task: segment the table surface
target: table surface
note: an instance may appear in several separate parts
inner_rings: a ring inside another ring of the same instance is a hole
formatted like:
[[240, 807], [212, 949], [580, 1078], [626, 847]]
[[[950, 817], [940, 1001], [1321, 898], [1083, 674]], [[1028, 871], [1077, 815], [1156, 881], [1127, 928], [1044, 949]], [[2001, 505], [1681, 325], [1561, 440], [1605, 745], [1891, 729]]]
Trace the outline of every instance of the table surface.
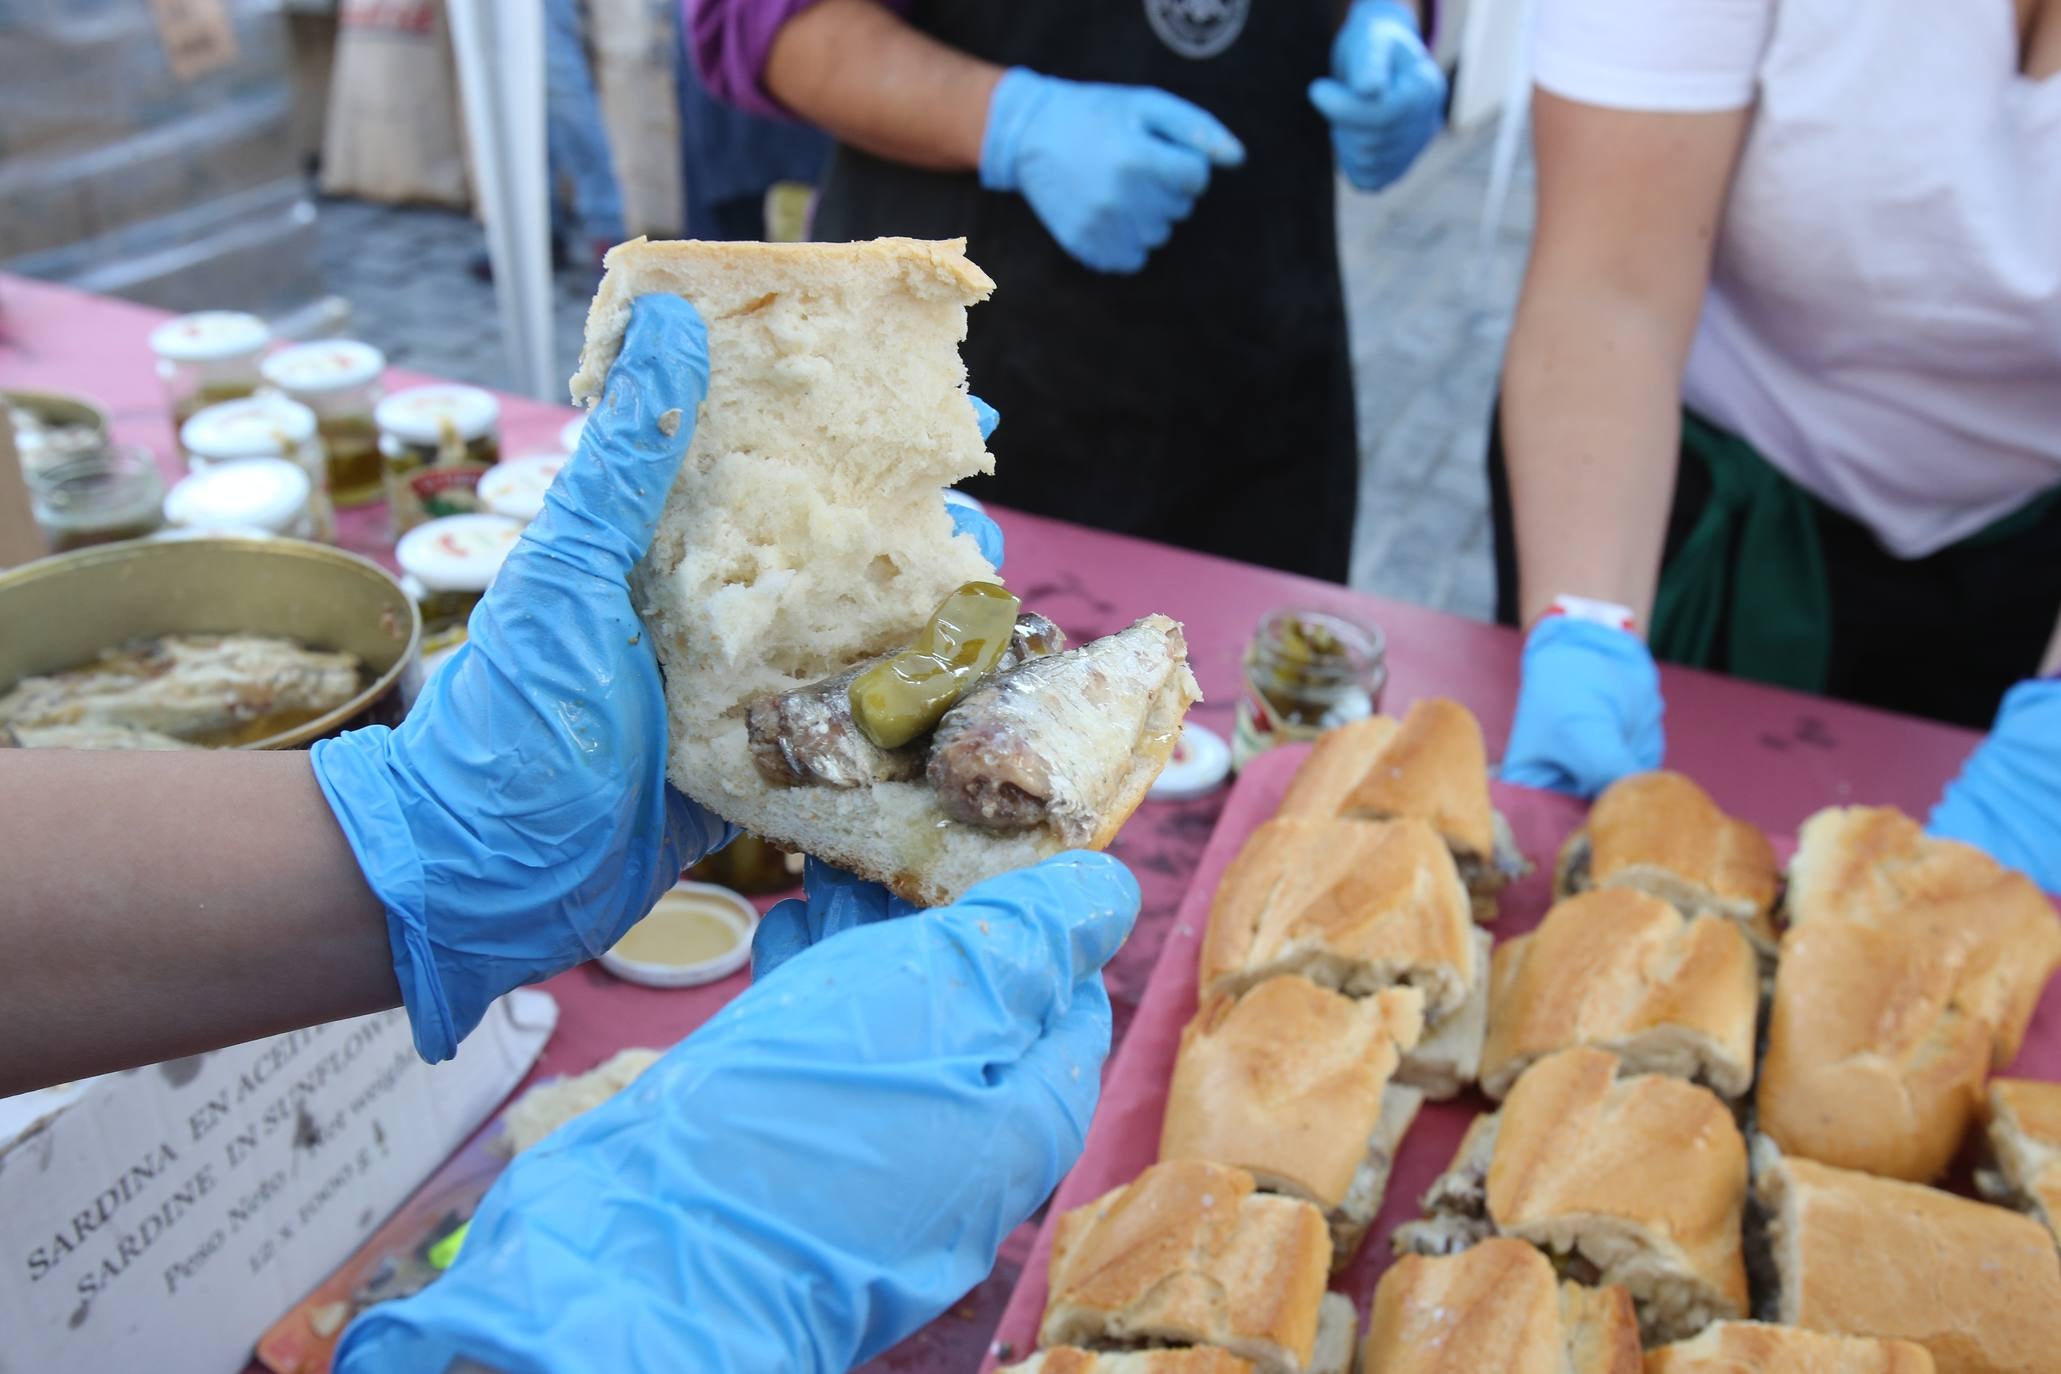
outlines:
[[[1077, 641], [1115, 630], [1152, 611], [1185, 623], [1192, 662], [1206, 698], [1191, 717], [1229, 738], [1243, 646], [1263, 613], [1290, 604], [1338, 613], [1378, 626], [1388, 639], [1385, 708], [1397, 713], [1420, 695], [1448, 695], [1481, 719], [1491, 758], [1500, 757], [1516, 692], [1521, 641], [1514, 632], [1303, 578], [1004, 510], [993, 511], [1007, 541], [1007, 577], [1025, 604], [1053, 618]], [[1697, 778], [1725, 808], [1775, 833], [1791, 833], [1812, 810], [1837, 803], [1889, 803], [1922, 816], [1977, 738], [1970, 731], [1669, 666], [1661, 672], [1667, 704], [1668, 764]], [[180, 472], [172, 429], [145, 337], [162, 312], [0, 274], [0, 388], [68, 391], [92, 397], [110, 413], [116, 438], [153, 449], [170, 477]], [[535, 1073], [581, 1072], [628, 1044], [664, 1046], [692, 1031], [746, 984], [744, 974], [696, 991], [657, 991], [624, 985], [590, 964], [548, 982], [561, 1004], [561, 1022]], [[1135, 934], [1108, 969], [1118, 1037], [1126, 1027], [1223, 803], [1223, 792], [1193, 802], [1145, 804], [1112, 847], [1140, 877], [1145, 905]], [[1029, 1247], [1026, 1227], [1006, 1245], [994, 1275], [939, 1321], [875, 1363], [884, 1370], [966, 1370], [977, 1364]], [[502, 395], [504, 452], [551, 450], [570, 409]], [[383, 507], [340, 513], [339, 543], [383, 561], [390, 560]], [[388, 388], [435, 380], [394, 368]]]

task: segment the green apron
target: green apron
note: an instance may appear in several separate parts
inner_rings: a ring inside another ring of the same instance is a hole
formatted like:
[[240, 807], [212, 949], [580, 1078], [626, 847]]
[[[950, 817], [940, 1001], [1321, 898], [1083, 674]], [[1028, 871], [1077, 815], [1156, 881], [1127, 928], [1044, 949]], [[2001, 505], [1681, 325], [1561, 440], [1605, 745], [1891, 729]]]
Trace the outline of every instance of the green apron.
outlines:
[[[1819, 532], [1820, 503], [1765, 461], [1749, 443], [1683, 411], [1681, 448], [1702, 463], [1711, 481], [1710, 497], [1687, 538], [1661, 571], [1649, 641], [1659, 659], [1690, 666], [1721, 669], [1737, 676], [1811, 692], [1825, 691], [1831, 652], [1832, 614]], [[2057, 487], [1966, 538], [1954, 547], [1976, 547], [2014, 536], [2040, 521], [2061, 498]]]

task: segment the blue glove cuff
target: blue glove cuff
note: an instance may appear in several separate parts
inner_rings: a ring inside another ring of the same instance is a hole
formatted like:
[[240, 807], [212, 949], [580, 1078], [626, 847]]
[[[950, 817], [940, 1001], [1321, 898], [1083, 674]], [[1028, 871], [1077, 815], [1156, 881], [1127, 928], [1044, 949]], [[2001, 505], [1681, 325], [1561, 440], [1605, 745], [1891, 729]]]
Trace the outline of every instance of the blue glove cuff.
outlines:
[[986, 190], [1011, 193], [1020, 190], [1017, 162], [1026, 129], [1042, 111], [1054, 89], [1063, 83], [1017, 66], [1006, 71], [991, 96], [979, 163], [979, 181]]
[[406, 836], [410, 832], [401, 802], [391, 791], [388, 755], [391, 733], [386, 727], [369, 727], [317, 742], [310, 751], [315, 777], [371, 889], [385, 910], [395, 975], [410, 1019], [414, 1047], [425, 1062], [436, 1063], [452, 1058], [462, 1034], [473, 1027], [457, 1028], [438, 972], [426, 926], [427, 895], [422, 861], [412, 845], [375, 843], [373, 836]]
[[1389, 18], [1406, 25], [1421, 36], [1423, 28], [1419, 15], [1410, 8], [1396, 0], [1354, 0], [1353, 11], [1356, 15], [1365, 16], [1365, 21], [1380, 18]]

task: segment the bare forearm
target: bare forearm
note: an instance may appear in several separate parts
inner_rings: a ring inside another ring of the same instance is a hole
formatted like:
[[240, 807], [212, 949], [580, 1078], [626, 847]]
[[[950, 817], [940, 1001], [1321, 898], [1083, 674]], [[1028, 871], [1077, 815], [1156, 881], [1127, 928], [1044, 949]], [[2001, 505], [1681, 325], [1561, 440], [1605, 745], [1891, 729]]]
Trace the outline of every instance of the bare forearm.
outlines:
[[382, 909], [368, 888], [315, 780], [306, 753], [106, 753], [0, 750], [0, 852], [6, 856], [0, 903], [0, 1094], [242, 1042], [268, 1034], [399, 1005]]
[[1527, 625], [1561, 593], [1599, 598], [1631, 607], [1641, 626], [1649, 625], [1675, 472], [1679, 433], [1680, 347], [1634, 303], [1612, 302], [1583, 292], [1528, 291], [1516, 318], [1505, 369], [1502, 420], [1519, 558], [1521, 617]]
[[934, 170], [963, 171], [978, 167], [990, 97], [1003, 69], [970, 57], [923, 34], [871, 0], [823, 0], [790, 20], [779, 32], [768, 55], [763, 76], [765, 88], [787, 108], [849, 144], [882, 157]]

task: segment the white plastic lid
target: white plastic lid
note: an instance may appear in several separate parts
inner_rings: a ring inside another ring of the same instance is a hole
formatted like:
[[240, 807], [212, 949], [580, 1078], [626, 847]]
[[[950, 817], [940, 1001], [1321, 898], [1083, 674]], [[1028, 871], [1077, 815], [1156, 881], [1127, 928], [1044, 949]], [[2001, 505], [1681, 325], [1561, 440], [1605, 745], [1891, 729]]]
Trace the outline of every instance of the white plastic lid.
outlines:
[[946, 488], [943, 492], [943, 499], [946, 504], [960, 506], [976, 512], [985, 513], [985, 506], [976, 499], [953, 488]]
[[492, 513], [526, 522], [534, 519], [541, 511], [546, 492], [568, 458], [562, 454], [533, 454], [506, 460], [491, 467], [480, 479], [477, 489], [479, 500]]
[[559, 444], [564, 451], [569, 454], [576, 451], [586, 423], [586, 417], [583, 413], [564, 424], [559, 434]]
[[1224, 783], [1230, 771], [1230, 749], [1224, 739], [1204, 726], [1191, 722], [1184, 724], [1173, 753], [1160, 775], [1148, 792], [1148, 799], [1171, 801], [1188, 800], [1205, 795]]
[[448, 516], [426, 522], [403, 535], [396, 548], [396, 558], [403, 571], [417, 579], [429, 592], [485, 592], [523, 531], [522, 523], [504, 516], [484, 513]]
[[484, 436], [497, 425], [500, 413], [497, 399], [486, 390], [461, 384], [440, 384], [402, 390], [386, 396], [375, 408], [374, 417], [378, 428], [407, 443], [432, 447], [443, 442], [445, 424], [455, 430], [460, 440], [470, 441]]
[[192, 455], [211, 461], [280, 456], [315, 439], [318, 421], [313, 411], [301, 403], [276, 395], [259, 395], [208, 407], [194, 414], [180, 429], [181, 445]]
[[285, 348], [267, 357], [261, 365], [261, 374], [268, 383], [290, 392], [317, 393], [363, 386], [377, 379], [385, 367], [385, 356], [374, 347], [354, 340], [337, 339], [305, 343]]
[[263, 349], [270, 340], [270, 330], [263, 320], [249, 313], [230, 311], [206, 311], [181, 316], [159, 325], [149, 336], [150, 347], [158, 357], [177, 362], [211, 362], [254, 354]]
[[295, 525], [306, 516], [312, 490], [309, 476], [300, 465], [284, 459], [265, 457], [217, 463], [199, 470], [179, 481], [165, 498], [165, 517], [172, 525], [196, 529], [231, 529], [254, 528], [277, 534], [293, 533]]

